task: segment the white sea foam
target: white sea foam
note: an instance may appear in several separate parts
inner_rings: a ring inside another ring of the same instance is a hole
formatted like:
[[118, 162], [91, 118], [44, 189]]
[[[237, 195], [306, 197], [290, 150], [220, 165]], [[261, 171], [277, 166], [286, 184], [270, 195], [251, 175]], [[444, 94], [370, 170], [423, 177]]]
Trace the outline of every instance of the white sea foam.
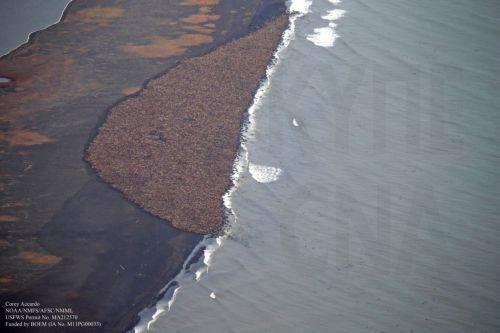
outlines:
[[195, 280], [198, 281], [202, 278], [201, 277], [206, 270], [205, 268], [202, 268], [198, 269], [195, 273]]
[[268, 183], [273, 182], [279, 179], [279, 177], [282, 173], [281, 169], [276, 167], [261, 165], [249, 163], [249, 171], [251, 175], [257, 182], [264, 183]]
[[165, 310], [163, 309], [157, 309], [157, 311], [153, 314], [152, 319], [147, 325], [147, 330], [150, 330], [151, 326], [157, 319], [161, 314], [165, 312]]
[[174, 291], [172, 296], [168, 303], [168, 310], [170, 310], [173, 304], [174, 303], [178, 293], [181, 287], [177, 287]]
[[[159, 294], [165, 293], [172, 285], [176, 284], [178, 285], [173, 292], [172, 296], [168, 300], [163, 298], [155, 304], [153, 308], [149, 308], [145, 309], [139, 313], [140, 319], [139, 323], [135, 326], [133, 332], [138, 333], [149, 331], [149, 328], [162, 316], [169, 312], [175, 301], [180, 291], [180, 281], [184, 280], [189, 273], [187, 265], [188, 266], [192, 259], [201, 249], [205, 245], [209, 238], [206, 236], [193, 250], [184, 263], [182, 269], [177, 276], [162, 289]], [[149, 314], [154, 310], [153, 315]]]
[[[337, 23], [333, 22], [341, 18], [345, 15], [346, 11], [342, 9], [334, 9], [329, 11], [326, 15], [320, 17], [325, 20], [330, 21], [327, 27], [315, 28], [313, 34], [309, 34], [306, 38], [313, 43], [318, 46], [325, 47], [333, 47], [335, 40], [339, 37], [335, 30]], [[339, 4], [340, 2], [335, 3]]]
[[266, 70], [266, 77], [260, 86], [255, 95], [252, 103], [248, 110], [248, 121], [243, 130], [240, 148], [234, 163], [231, 178], [233, 185], [223, 196], [224, 205], [230, 216], [236, 221], [238, 217], [232, 207], [232, 196], [238, 187], [240, 178], [244, 171], [249, 165], [249, 160], [248, 151], [246, 143], [249, 139], [253, 137], [254, 131], [256, 124], [255, 116], [256, 110], [260, 107], [263, 97], [270, 87], [272, 75], [279, 64], [281, 52], [286, 48], [295, 37], [296, 20], [301, 17], [307, 14], [312, 1], [304, 0], [291, 0], [288, 9], [291, 13], [289, 21], [289, 27], [283, 34], [282, 40], [275, 53], [273, 61], [268, 66]]
[[315, 45], [323, 47], [332, 47], [335, 41], [335, 40], [338, 36], [332, 27], [325, 27], [321, 28], [316, 28], [314, 29], [314, 33], [312, 34], [307, 35], [307, 40], [308, 40], [314, 43]]
[[342, 3], [342, 1], [340, 0], [329, 0], [329, 2], [335, 5], [338, 5]]
[[321, 18], [326, 20], [333, 21], [334, 21], [344, 16], [346, 12], [345, 10], [341, 9], [336, 9], [328, 11], [328, 14], [326, 15], [321, 16]]
[[292, 122], [293, 126], [298, 127], [299, 125], [298, 121], [294, 118], [293, 118]]
[[214, 244], [209, 244], [204, 251], [204, 256], [203, 261], [206, 266], [209, 267], [212, 261], [213, 255], [213, 254], [218, 247], [219, 247], [218, 245], [214, 246]]
[[223, 239], [227, 238], [227, 234], [214, 238], [207, 239], [205, 243], [206, 243], [205, 248], [203, 252], [203, 266], [198, 269], [195, 273], [195, 281], [199, 281], [204, 273], [208, 272], [210, 266], [212, 262], [214, 253], [221, 247], [223, 243]]
[[295, 12], [303, 15], [308, 13], [310, 7], [312, 3], [312, 0], [294, 0], [290, 2], [289, 10], [293, 13]]
[[[243, 130], [242, 137], [242, 143], [235, 161], [233, 165], [233, 171], [231, 178], [233, 184], [229, 190], [223, 195], [223, 203], [228, 213], [228, 217], [233, 219], [233, 223], [237, 221], [237, 217], [235, 212], [232, 207], [232, 196], [238, 186], [238, 182], [244, 170], [249, 166], [248, 151], [246, 145], [246, 141], [253, 135], [255, 124], [255, 113], [261, 103], [261, 101], [270, 85], [272, 75], [280, 61], [279, 55], [289, 44], [294, 39], [295, 33], [295, 21], [307, 13], [312, 1], [298, 0], [293, 0], [290, 4], [289, 11], [295, 13], [290, 16], [289, 27], [284, 33], [282, 40], [274, 55], [274, 59], [270, 65], [266, 68], [266, 79], [262, 83], [254, 97], [253, 103], [248, 110], [248, 122]], [[219, 247], [223, 246], [224, 240], [230, 235], [231, 229], [227, 228], [223, 235], [215, 238], [207, 236], [197, 245], [185, 262], [183, 268], [176, 278], [172, 282], [184, 285], [189, 283], [186, 275], [190, 274], [187, 265], [192, 259], [194, 255], [200, 251], [201, 247], [205, 247], [203, 253], [202, 266], [197, 269], [195, 273], [195, 281], [199, 281], [204, 273], [206, 273], [211, 265], [214, 254]], [[170, 310], [174, 303], [180, 289], [180, 285], [174, 291], [173, 295], [169, 301], [161, 300], [155, 304], [155, 313], [148, 319], [149, 308], [140, 313], [141, 319], [134, 329], [134, 333], [141, 333], [147, 331], [156, 320]], [[170, 283], [161, 291], [163, 292], [172, 284]], [[216, 298], [215, 293], [211, 293], [209, 297]]]
[[[171, 297], [166, 304], [166, 306], [157, 306], [155, 312], [147, 323], [146, 328], [149, 331], [152, 325], [156, 322], [159, 317], [170, 310], [172, 306], [175, 301], [181, 287], [179, 285], [174, 291]], [[138, 332], [137, 328], [133, 331]], [[143, 330], [138, 331], [142, 333]]]

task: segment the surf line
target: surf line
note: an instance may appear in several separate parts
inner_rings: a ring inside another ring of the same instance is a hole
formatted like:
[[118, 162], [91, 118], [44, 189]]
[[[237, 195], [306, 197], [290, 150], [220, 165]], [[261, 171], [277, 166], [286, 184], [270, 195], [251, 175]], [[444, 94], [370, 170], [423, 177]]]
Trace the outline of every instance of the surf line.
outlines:
[[[215, 237], [210, 235], [205, 236], [201, 242], [196, 246], [186, 260], [182, 269], [175, 278], [162, 289], [159, 294], [164, 294], [170, 289], [175, 288], [168, 299], [161, 299], [153, 306], [144, 310], [139, 313], [140, 320], [133, 330], [134, 333], [141, 333], [149, 331], [152, 326], [159, 318], [166, 315], [171, 309], [180, 292], [189, 285], [198, 282], [208, 272], [212, 262], [214, 254], [231, 234], [231, 227], [238, 221], [237, 215], [232, 205], [232, 197], [238, 188], [241, 175], [249, 166], [247, 142], [254, 134], [256, 124], [255, 114], [270, 86], [272, 76], [280, 62], [280, 55], [295, 37], [296, 20], [308, 13], [312, 1], [302, 0], [291, 0], [289, 7], [289, 24], [287, 29], [283, 32], [281, 41], [266, 69], [266, 74], [260, 85], [248, 110], [248, 116], [246, 121], [242, 126], [240, 144], [233, 166], [231, 177], [232, 185], [223, 196], [223, 203], [227, 214], [228, 222], [225, 228], [220, 235]], [[199, 264], [188, 265], [200, 250], [203, 249], [203, 254]], [[191, 266], [198, 266], [193, 278], [189, 278], [192, 272]], [[211, 291], [210, 297], [215, 294]]]

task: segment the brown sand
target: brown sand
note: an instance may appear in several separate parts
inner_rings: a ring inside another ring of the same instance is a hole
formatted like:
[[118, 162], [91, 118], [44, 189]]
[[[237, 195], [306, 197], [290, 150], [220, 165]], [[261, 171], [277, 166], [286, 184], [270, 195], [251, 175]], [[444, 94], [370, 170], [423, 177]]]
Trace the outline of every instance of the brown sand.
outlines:
[[239, 144], [240, 130], [244, 114], [249, 105], [284, 30], [288, 21], [286, 16], [280, 16], [253, 33], [229, 43], [206, 55], [184, 61], [161, 77], [151, 81], [143, 91], [112, 108], [107, 119], [87, 151], [87, 158], [103, 179], [147, 211], [168, 221], [176, 228], [198, 233], [214, 233], [224, 225], [224, 214], [222, 197], [230, 185], [230, 177], [235, 156]]
[[26, 261], [33, 264], [46, 265], [54, 265], [58, 263], [63, 259], [61, 258], [56, 256], [40, 253], [28, 251], [24, 251], [20, 253], [19, 253], [17, 257], [22, 260]]
[[52, 140], [46, 136], [35, 131], [13, 131], [9, 133], [0, 133], [0, 141], [4, 141], [9, 143], [10, 145], [19, 146], [29, 146], [52, 142]]
[[18, 218], [14, 216], [8, 215], [0, 215], [0, 222], [14, 222], [18, 221]]
[[[82, 159], [84, 149], [110, 105], [142, 88], [145, 81], [169, 70], [184, 59], [202, 55], [235, 38], [243, 36], [265, 19], [279, 15], [286, 8], [263, 4], [275, 0], [165, 1], [137, 0], [104, 1], [100, 0], [74, 0], [67, 8], [60, 23], [30, 35], [30, 41], [0, 59], [0, 76], [11, 78], [10, 82], [0, 83], [0, 216], [0, 270], [0, 303], [7, 301], [38, 300], [48, 307], [70, 306], [83, 321], [102, 321], [100, 332], [125, 332], [135, 320], [137, 313], [149, 305], [163, 287], [177, 275], [185, 261], [202, 236], [173, 228], [162, 219], [147, 213], [100, 179]], [[198, 14], [217, 15], [220, 19], [194, 24], [182, 19]], [[164, 57], [162, 47], [167, 43], [183, 49], [181, 54]], [[42, 260], [22, 253], [27, 251], [62, 258], [57, 264], [55, 258]], [[147, 46], [153, 44], [160, 48], [131, 48], [153, 52], [127, 52], [122, 46]], [[212, 38], [207, 44], [208, 38], [191, 37], [199, 34]], [[158, 44], [155, 35], [164, 38]]]

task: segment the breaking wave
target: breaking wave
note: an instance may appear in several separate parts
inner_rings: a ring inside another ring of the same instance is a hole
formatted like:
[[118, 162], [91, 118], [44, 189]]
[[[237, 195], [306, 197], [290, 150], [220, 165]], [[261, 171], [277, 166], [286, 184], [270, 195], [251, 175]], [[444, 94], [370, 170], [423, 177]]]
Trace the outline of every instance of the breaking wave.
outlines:
[[268, 183], [276, 181], [282, 173], [282, 170], [279, 168], [249, 163], [249, 171], [251, 175], [257, 182], [262, 183]]
[[[327, 27], [314, 28], [314, 33], [307, 35], [307, 39], [316, 45], [322, 47], [332, 47], [335, 41], [339, 36], [336, 32], [337, 25], [335, 21], [341, 18], [345, 15], [346, 11], [345, 10], [336, 8], [332, 10], [328, 11], [326, 15], [320, 17], [325, 20], [330, 21]], [[337, 5], [341, 3], [340, 1], [329, 0], [332, 4]]]
[[[256, 168], [261, 173], [256, 177], [266, 182], [273, 181], [283, 172], [278, 168], [259, 166], [250, 163], [246, 143], [253, 135], [255, 126], [255, 112], [259, 107], [263, 98], [270, 86], [272, 75], [280, 61], [280, 54], [295, 37], [295, 23], [298, 18], [308, 13], [312, 1], [302, 0], [292, 0], [289, 6], [290, 17], [288, 29], [283, 33], [282, 40], [274, 54], [273, 59], [266, 69], [266, 77], [255, 94], [252, 104], [248, 110], [248, 119], [242, 130], [240, 147], [233, 166], [233, 172], [231, 176], [233, 186], [223, 195], [223, 202], [229, 221], [228, 226], [220, 236], [215, 237], [208, 235], [198, 244], [187, 259], [181, 271], [159, 294], [163, 294], [174, 288], [170, 298], [164, 297], [153, 306], [142, 311], [139, 315], [141, 319], [134, 329], [134, 333], [148, 332], [158, 318], [167, 314], [172, 307], [180, 291], [188, 285], [197, 282], [208, 272], [212, 262], [214, 254], [223, 245], [224, 241], [231, 233], [230, 225], [237, 221], [237, 216], [232, 207], [232, 196], [238, 187], [240, 178], [245, 169], [249, 169], [250, 173], [255, 172]], [[201, 251], [203, 252], [201, 261], [188, 267], [188, 263]], [[215, 299], [216, 295], [213, 291], [209, 294], [210, 298]]]

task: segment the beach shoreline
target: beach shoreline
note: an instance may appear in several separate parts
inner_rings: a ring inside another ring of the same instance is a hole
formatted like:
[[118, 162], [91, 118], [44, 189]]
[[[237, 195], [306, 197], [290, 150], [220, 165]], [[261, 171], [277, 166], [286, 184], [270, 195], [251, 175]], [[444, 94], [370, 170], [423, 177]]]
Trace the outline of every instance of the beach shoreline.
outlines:
[[[168, 72], [179, 61], [208, 53], [233, 40], [249, 33], [284, 9], [283, 1], [222, 1], [209, 8], [194, 1], [162, 10], [145, 1], [138, 7], [127, 1], [105, 7], [94, 7], [98, 2], [74, 0], [68, 5], [61, 21], [39, 32], [31, 33], [29, 41], [0, 59], [0, 76], [12, 78], [12, 82], [2, 85], [0, 99], [2, 186], [2, 222], [0, 226], [2, 253], [0, 257], [0, 300], [37, 300], [45, 306], [69, 306], [84, 320], [103, 322], [101, 328], [83, 330], [122, 332], [135, 324], [138, 312], [155, 302], [158, 293], [180, 270], [191, 252], [203, 237], [198, 234], [183, 232], [168, 225], [130, 202], [100, 179], [83, 159], [84, 150], [106, 117], [106, 110], [135, 94], [153, 78]], [[169, 54], [173, 39], [178, 47], [175, 54]], [[211, 16], [198, 16], [201, 8]], [[123, 30], [132, 23], [137, 29]], [[28, 331], [44, 331], [39, 327]], [[151, 47], [143, 43], [152, 40]], [[194, 33], [197, 37], [186, 42]]]

